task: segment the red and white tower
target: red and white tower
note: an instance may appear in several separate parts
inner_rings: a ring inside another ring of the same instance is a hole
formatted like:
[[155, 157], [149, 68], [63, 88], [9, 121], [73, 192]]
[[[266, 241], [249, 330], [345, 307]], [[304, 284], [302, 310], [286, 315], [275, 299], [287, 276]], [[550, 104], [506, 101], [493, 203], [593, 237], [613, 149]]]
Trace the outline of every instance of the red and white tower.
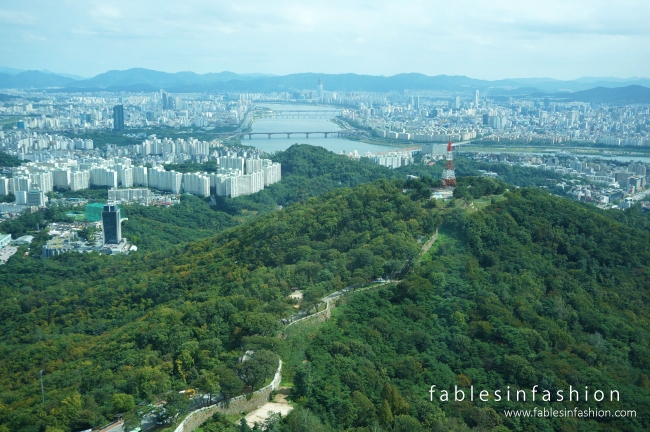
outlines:
[[456, 182], [455, 173], [453, 162], [453, 151], [452, 142], [450, 141], [447, 146], [446, 160], [446, 164], [442, 174], [443, 187], [448, 188], [452, 188], [456, 186]]

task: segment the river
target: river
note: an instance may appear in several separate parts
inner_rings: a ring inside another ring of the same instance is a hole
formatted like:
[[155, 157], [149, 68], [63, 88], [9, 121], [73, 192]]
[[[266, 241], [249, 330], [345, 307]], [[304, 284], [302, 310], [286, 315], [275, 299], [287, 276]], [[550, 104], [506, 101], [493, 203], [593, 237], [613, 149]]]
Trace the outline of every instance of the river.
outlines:
[[[242, 137], [242, 144], [252, 146], [269, 153], [284, 150], [294, 144], [306, 144], [323, 147], [328, 150], [337, 153], [343, 152], [348, 153], [355, 150], [362, 155], [366, 152], [376, 153], [399, 149], [399, 147], [379, 145], [349, 140], [345, 138], [334, 137], [312, 136], [308, 138], [302, 136], [288, 137], [280, 135], [274, 135], [270, 138], [262, 135], [256, 136], [249, 140], [246, 136]], [[339, 126], [326, 118], [264, 118], [253, 121], [252, 132], [307, 132], [311, 131], [332, 132], [342, 130]], [[341, 109], [332, 106], [324, 105], [288, 104], [262, 103], [256, 106], [269, 108], [275, 111], [332, 111], [332, 119]], [[600, 158], [604, 160], [615, 160], [620, 162], [641, 161], [650, 164], [650, 157], [643, 156], [601, 155], [575, 153], [574, 155], [580, 157]], [[511, 152], [497, 149], [493, 150], [486, 148], [466, 151], [474, 153], [486, 153], [525, 154], [545, 156], [551, 156], [554, 150], [558, 152], [562, 149], [546, 149], [544, 153], [515, 151]]]
[[[323, 147], [328, 150], [337, 153], [343, 151], [347, 153], [357, 150], [362, 155], [368, 151], [372, 153], [389, 151], [398, 147], [369, 144], [337, 137], [311, 136], [307, 138], [303, 136], [293, 136], [288, 139], [284, 136], [274, 135], [270, 138], [263, 136], [254, 136], [249, 140], [247, 136], [242, 137], [242, 144], [252, 146], [269, 153], [284, 150], [294, 144], [306, 144]], [[253, 121], [252, 132], [291, 132], [310, 131], [331, 132], [340, 131], [340, 127], [326, 118], [264, 118]], [[332, 110], [332, 118], [341, 110], [334, 107], [293, 104], [259, 104], [258, 106], [270, 108], [276, 111], [283, 110], [306, 110], [315, 111]]]

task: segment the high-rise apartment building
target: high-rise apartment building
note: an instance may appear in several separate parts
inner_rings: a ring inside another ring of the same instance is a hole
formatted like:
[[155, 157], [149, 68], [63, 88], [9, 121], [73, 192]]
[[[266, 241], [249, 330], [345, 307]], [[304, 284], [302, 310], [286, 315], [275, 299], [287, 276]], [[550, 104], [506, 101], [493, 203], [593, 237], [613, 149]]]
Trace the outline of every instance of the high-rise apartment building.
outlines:
[[9, 184], [9, 179], [4, 177], [0, 177], [0, 196], [4, 196], [9, 195], [10, 191]]
[[210, 177], [203, 173], [187, 173], [183, 175], [183, 188], [184, 192], [199, 196], [206, 197], [210, 196]]
[[61, 168], [53, 171], [52, 174], [53, 182], [53, 186], [60, 189], [70, 189], [71, 173], [70, 169], [66, 168]]
[[70, 180], [70, 190], [75, 191], [83, 189], [88, 189], [90, 186], [90, 172], [86, 170], [82, 171], [76, 171], [71, 173]]
[[133, 186], [133, 168], [129, 166], [121, 165], [116, 166], [118, 185], [124, 188], [129, 188]]
[[133, 169], [133, 186], [149, 186], [148, 180], [147, 167], [139, 166], [135, 166]]
[[173, 171], [167, 171], [159, 166], [148, 170], [148, 186], [163, 191], [169, 191], [175, 194], [179, 194], [181, 190], [183, 174]]

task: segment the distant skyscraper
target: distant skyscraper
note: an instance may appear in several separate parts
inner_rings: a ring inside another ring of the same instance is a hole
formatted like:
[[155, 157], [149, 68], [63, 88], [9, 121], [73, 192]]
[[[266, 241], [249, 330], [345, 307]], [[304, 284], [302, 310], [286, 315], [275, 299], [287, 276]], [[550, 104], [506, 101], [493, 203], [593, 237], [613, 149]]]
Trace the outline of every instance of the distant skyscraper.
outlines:
[[459, 109], [460, 107], [460, 96], [456, 96], [455, 99], [455, 103], [454, 107], [455, 109]]
[[417, 96], [415, 98], [415, 104], [414, 108], [417, 110], [421, 109], [420, 108], [420, 98], [421, 97]]
[[319, 76], [318, 85], [318, 95], [319, 99], [323, 99], [324, 95], [322, 79]]
[[111, 205], [105, 205], [102, 214], [102, 219], [104, 240], [104, 244], [118, 244], [121, 240], [121, 227], [120, 210], [117, 206]]
[[475, 108], [477, 109], [479, 105], [479, 90], [476, 90], [475, 97]]
[[124, 129], [124, 114], [123, 105], [116, 105], [113, 109], [114, 130], [119, 131], [125, 130]]

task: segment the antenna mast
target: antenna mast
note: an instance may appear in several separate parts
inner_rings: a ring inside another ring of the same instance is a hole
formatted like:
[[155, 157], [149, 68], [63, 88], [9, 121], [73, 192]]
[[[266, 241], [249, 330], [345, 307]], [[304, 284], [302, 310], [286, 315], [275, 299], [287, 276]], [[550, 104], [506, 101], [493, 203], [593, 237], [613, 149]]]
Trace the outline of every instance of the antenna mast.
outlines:
[[446, 164], [442, 174], [443, 187], [448, 188], [452, 188], [456, 187], [456, 180], [454, 167], [453, 162], [453, 148], [452, 143], [450, 140], [447, 145]]

